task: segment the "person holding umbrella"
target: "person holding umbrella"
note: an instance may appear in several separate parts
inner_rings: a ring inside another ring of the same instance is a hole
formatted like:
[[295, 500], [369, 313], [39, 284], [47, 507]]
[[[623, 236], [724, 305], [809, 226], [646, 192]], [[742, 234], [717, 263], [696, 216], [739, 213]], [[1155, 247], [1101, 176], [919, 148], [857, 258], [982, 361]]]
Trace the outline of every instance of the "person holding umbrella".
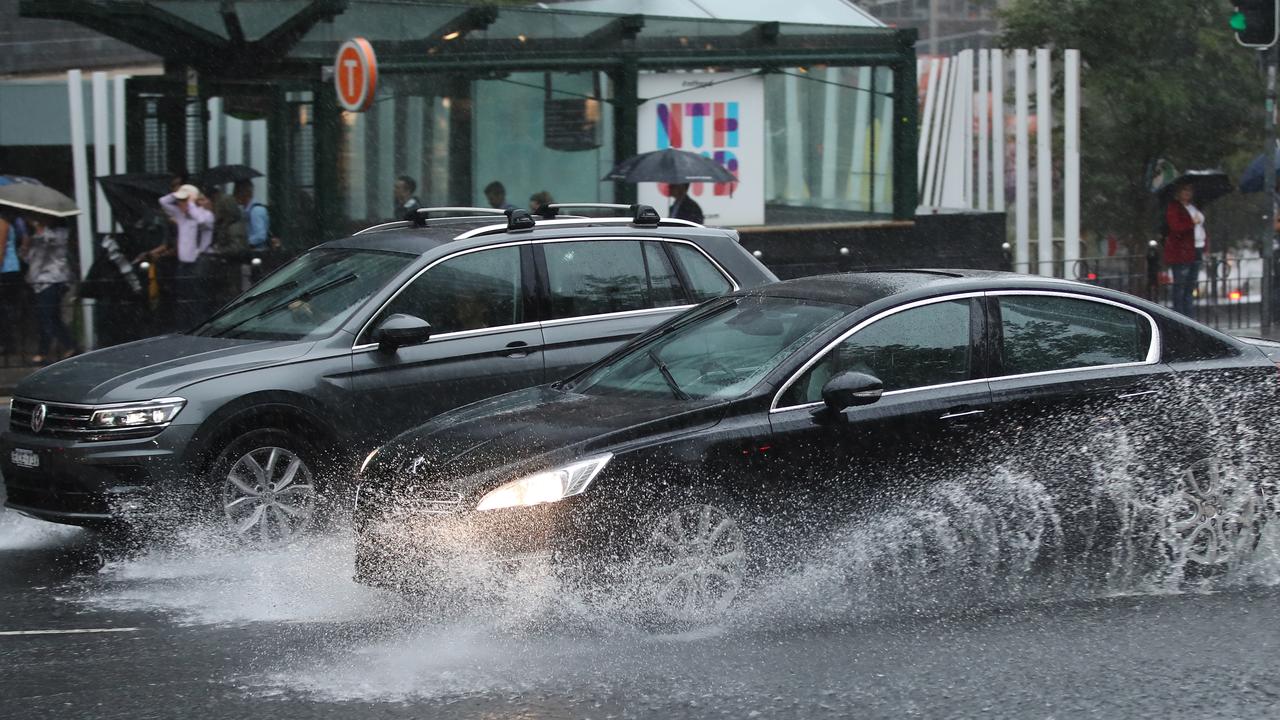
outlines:
[[669, 196], [673, 199], [667, 217], [689, 221], [699, 224], [703, 224], [705, 217], [700, 205], [689, 196], [689, 183], [677, 183], [668, 185]]
[[57, 359], [66, 359], [80, 352], [62, 317], [62, 301], [72, 276], [68, 255], [68, 231], [61, 219], [32, 213], [25, 220], [30, 231], [22, 243], [20, 254], [28, 265], [26, 278], [35, 295], [39, 334], [38, 352], [29, 359], [34, 366], [48, 363], [55, 342], [61, 351]]
[[1195, 318], [1194, 290], [1208, 245], [1204, 214], [1193, 204], [1194, 188], [1190, 183], [1183, 182], [1177, 186], [1166, 208], [1165, 221], [1167, 229], [1164, 246], [1164, 260], [1172, 275], [1172, 302], [1174, 310], [1190, 318]]
[[635, 155], [619, 163], [601, 179], [627, 183], [654, 182], [668, 184], [668, 194], [673, 199], [667, 216], [702, 224], [706, 217], [700, 206], [688, 194], [689, 184], [695, 182], [724, 183], [736, 183], [738, 178], [713, 159], [696, 153], [671, 148]]
[[15, 348], [15, 336], [13, 329], [15, 322], [15, 311], [21, 303], [22, 277], [19, 255], [19, 247], [26, 235], [15, 214], [0, 211], [0, 354], [7, 354]]

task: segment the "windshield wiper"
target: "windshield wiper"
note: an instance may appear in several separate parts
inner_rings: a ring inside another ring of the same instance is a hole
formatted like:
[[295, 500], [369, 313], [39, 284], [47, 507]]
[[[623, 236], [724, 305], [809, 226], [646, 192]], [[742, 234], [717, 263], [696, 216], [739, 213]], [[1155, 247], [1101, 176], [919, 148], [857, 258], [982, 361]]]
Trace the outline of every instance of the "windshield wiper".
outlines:
[[[298, 302], [308, 302], [315, 297], [328, 291], [357, 280], [357, 274], [349, 273], [321, 284], [313, 288], [309, 288], [286, 300], [276, 304], [256, 314], [238, 322], [218, 332], [215, 336], [224, 336], [239, 327], [249, 322], [267, 317], [287, 308]], [[267, 291], [264, 295], [273, 291]]]
[[672, 391], [674, 396], [680, 400], [691, 400], [690, 396], [681, 389], [667, 366], [658, 356], [655, 351], [651, 349], [646, 352], [648, 356], [658, 368], [662, 376]]
[[277, 286], [255, 293], [244, 296], [222, 308], [211, 320], [215, 319], [224, 315], [251, 302], [255, 301], [267, 296], [274, 295], [282, 291], [296, 288], [298, 284], [296, 280], [291, 280]]

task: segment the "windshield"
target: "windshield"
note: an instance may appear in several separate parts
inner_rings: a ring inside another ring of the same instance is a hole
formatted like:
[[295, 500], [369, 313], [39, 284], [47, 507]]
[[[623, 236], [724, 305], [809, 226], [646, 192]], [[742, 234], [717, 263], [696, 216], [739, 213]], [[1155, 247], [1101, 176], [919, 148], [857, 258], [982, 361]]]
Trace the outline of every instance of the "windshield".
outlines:
[[782, 298], [750, 297], [732, 299], [694, 312], [698, 315], [635, 347], [622, 356], [589, 372], [572, 385], [574, 391], [586, 394], [613, 395], [690, 400], [713, 398], [731, 399], [743, 395], [794, 352], [849, 311], [846, 307]]
[[314, 250], [298, 258], [228, 305], [194, 331], [193, 335], [270, 340], [300, 340], [324, 337], [338, 329], [358, 306], [414, 259], [410, 255], [350, 249]]

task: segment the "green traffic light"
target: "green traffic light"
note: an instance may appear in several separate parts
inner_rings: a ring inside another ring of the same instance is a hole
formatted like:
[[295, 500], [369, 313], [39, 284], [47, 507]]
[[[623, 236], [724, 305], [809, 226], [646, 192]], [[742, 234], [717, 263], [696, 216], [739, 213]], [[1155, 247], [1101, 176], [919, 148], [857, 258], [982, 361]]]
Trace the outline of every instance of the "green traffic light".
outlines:
[[1247, 28], [1247, 22], [1245, 14], [1243, 12], [1237, 11], [1232, 16], [1229, 23], [1231, 28], [1237, 32], [1244, 32]]

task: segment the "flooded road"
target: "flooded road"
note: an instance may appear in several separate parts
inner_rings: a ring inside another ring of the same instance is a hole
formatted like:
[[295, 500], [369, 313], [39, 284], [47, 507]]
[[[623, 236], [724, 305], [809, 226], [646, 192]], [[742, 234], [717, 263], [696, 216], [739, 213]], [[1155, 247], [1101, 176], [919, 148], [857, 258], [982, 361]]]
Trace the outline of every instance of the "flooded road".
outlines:
[[1181, 592], [1158, 590], [1053, 597], [971, 596], [946, 603], [890, 602], [860, 611], [834, 599], [824, 613], [824, 585], [803, 592], [803, 571], [785, 589], [765, 588], [772, 602], [748, 604], [723, 623], [691, 631], [662, 634], [636, 627], [539, 585], [537, 574], [514, 580], [496, 601], [466, 608], [425, 605], [359, 586], [350, 581], [351, 539], [341, 528], [288, 549], [248, 553], [234, 551], [210, 535], [194, 530], [170, 547], [112, 559], [99, 570], [91, 535], [9, 515], [0, 515], [0, 633], [0, 702], [7, 716], [28, 718], [255, 717], [437, 718], [932, 717], [1016, 718], [1119, 717], [1203, 718], [1275, 717], [1280, 711], [1280, 589], [1263, 575], [1221, 589]]

